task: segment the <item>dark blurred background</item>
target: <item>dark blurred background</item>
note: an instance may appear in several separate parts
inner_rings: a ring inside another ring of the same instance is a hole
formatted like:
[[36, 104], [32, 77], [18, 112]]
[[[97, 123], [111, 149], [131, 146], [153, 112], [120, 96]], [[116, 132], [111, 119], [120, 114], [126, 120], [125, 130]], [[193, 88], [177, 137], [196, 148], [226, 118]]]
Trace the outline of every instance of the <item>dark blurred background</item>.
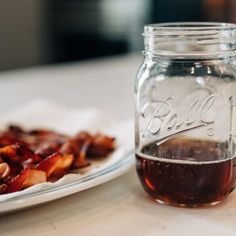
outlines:
[[150, 23], [182, 21], [201, 21], [236, 22], [236, 0], [7, 0], [0, 0], [0, 70], [5, 70], [47, 64], [52, 64], [72, 61], [87, 60], [95, 58], [140, 51], [143, 46], [143, 39], [141, 35], [144, 25]]

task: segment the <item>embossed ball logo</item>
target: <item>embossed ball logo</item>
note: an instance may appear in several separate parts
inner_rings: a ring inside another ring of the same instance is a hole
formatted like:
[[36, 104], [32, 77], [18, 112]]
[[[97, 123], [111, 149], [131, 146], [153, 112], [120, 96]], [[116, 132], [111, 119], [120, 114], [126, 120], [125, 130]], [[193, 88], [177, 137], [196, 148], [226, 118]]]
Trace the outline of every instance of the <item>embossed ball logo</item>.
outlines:
[[[181, 112], [175, 112], [172, 108], [171, 103], [174, 98], [170, 97], [166, 99], [162, 100], [153, 100], [149, 103], [144, 106], [141, 114], [145, 121], [145, 126], [143, 136], [144, 137], [151, 135], [156, 137], [157, 135], [160, 139], [164, 139], [176, 134], [182, 133], [191, 130], [207, 126], [214, 124], [214, 120], [209, 115], [215, 101], [214, 93], [203, 98], [199, 98], [195, 99], [188, 108]], [[209, 135], [213, 135], [213, 128], [209, 128]], [[166, 133], [166, 135], [162, 136], [162, 133]]]

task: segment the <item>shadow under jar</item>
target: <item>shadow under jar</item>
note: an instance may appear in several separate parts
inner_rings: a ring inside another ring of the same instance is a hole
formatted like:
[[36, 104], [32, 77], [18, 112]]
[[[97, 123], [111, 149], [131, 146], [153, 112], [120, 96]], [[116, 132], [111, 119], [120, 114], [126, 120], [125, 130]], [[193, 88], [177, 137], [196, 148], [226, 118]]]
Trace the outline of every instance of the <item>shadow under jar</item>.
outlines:
[[139, 178], [145, 190], [160, 203], [184, 207], [193, 207], [214, 205], [224, 200], [235, 187], [236, 171], [236, 57], [236, 25], [220, 23], [168, 23], [148, 25], [144, 29], [144, 39], [145, 43], [144, 60], [137, 75], [135, 85], [136, 118], [135, 125], [136, 167]]

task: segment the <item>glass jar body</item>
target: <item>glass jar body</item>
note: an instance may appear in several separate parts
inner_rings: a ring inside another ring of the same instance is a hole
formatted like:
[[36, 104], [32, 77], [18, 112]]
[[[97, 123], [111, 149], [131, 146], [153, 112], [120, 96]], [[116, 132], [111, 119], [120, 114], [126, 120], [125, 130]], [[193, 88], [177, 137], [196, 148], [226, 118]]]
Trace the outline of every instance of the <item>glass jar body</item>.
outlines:
[[234, 56], [214, 58], [178, 58], [167, 56], [155, 56], [147, 53], [137, 75], [135, 86], [135, 121], [136, 169], [141, 182], [145, 190], [159, 202], [179, 206], [191, 206], [214, 205], [225, 199], [234, 188], [236, 173], [236, 102], [236, 79], [235, 60]]

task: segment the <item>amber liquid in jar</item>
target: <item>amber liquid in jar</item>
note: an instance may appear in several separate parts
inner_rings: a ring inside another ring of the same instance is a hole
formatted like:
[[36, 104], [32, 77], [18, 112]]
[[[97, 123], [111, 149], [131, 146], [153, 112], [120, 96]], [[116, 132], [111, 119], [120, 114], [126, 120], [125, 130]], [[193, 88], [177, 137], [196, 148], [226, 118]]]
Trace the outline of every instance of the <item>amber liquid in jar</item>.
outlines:
[[236, 172], [236, 157], [230, 158], [222, 159], [222, 148], [220, 148], [221, 143], [210, 141], [193, 139], [175, 138], [165, 142], [159, 146], [155, 143], [151, 143], [143, 147], [140, 153], [136, 152], [136, 166], [138, 175], [145, 190], [159, 202], [172, 205], [181, 206], [192, 207], [208, 205], [213, 205], [218, 203], [225, 199], [234, 188]]

